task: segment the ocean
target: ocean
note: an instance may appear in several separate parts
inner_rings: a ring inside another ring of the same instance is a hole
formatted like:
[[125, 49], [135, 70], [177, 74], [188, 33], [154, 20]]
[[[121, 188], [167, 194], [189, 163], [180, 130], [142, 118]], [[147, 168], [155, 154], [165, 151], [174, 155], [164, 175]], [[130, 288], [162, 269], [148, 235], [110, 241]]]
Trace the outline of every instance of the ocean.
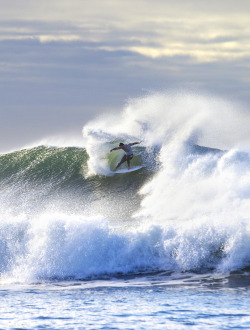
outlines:
[[[248, 146], [248, 114], [240, 110], [236, 105], [217, 98], [189, 94], [167, 95], [161, 93], [129, 101], [121, 112], [97, 118], [83, 127], [83, 137], [78, 146], [65, 143], [38, 143], [13, 151], [0, 154], [0, 329], [207, 329], [250, 329], [250, 227], [249, 223], [250, 205], [250, 152]], [[129, 173], [115, 174], [111, 170], [123, 155], [122, 150], [109, 152], [121, 142], [138, 142], [142, 143], [133, 146], [134, 154], [131, 166], [143, 165], [142, 169]]]

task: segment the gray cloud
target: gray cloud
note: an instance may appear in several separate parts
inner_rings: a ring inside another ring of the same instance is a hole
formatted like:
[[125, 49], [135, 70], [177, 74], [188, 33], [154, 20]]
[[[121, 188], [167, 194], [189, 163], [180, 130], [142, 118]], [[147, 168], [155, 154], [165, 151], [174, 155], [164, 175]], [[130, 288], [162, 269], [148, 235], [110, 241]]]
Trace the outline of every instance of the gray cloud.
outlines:
[[[79, 40], [86, 42], [95, 42], [104, 43], [107, 50], [128, 50], [151, 57], [186, 55], [199, 62], [207, 62], [228, 59], [232, 56], [237, 57], [250, 56], [249, 36], [250, 36], [248, 4], [245, 0], [241, 0], [236, 4], [231, 1], [222, 1], [218, 4], [214, 1], [207, 3], [195, 0], [189, 1], [158, 1], [152, 2], [140, 0], [132, 4], [132, 1], [94, 1], [90, 4], [83, 0], [63, 1], [56, 1], [50, 2], [46, 0], [35, 6], [26, 0], [23, 6], [13, 0], [16, 5], [11, 12], [7, 6], [3, 6], [1, 25], [3, 32], [1, 38], [36, 38], [43, 42], [66, 40], [70, 41]], [[11, 18], [6, 20], [7, 11]]]

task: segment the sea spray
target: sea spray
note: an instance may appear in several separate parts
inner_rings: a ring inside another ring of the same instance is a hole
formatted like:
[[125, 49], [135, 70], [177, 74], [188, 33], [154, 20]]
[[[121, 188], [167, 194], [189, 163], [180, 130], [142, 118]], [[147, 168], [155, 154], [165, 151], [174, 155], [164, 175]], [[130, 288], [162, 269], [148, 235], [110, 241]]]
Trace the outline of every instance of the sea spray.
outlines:
[[129, 100], [124, 109], [116, 114], [101, 117], [88, 123], [83, 129], [84, 140], [86, 148], [95, 142], [117, 142], [121, 139], [126, 141], [131, 139], [142, 140], [145, 146], [161, 145], [171, 142], [178, 141], [183, 142], [192, 137], [196, 140], [192, 142], [209, 147], [228, 149], [240, 145], [249, 143], [250, 137], [248, 126], [250, 115], [243, 106], [229, 102], [225, 100], [211, 95], [182, 92], [175, 92], [169, 93], [157, 93], [140, 98]]
[[[112, 121], [101, 120], [92, 122], [84, 128], [84, 132], [91, 130], [91, 136], [95, 135], [96, 140], [100, 131], [102, 137], [107, 133], [111, 141], [117, 139], [117, 134], [128, 142], [133, 138], [142, 139], [149, 152], [153, 148], [158, 148], [159, 152], [157, 156], [160, 166], [155, 175], [140, 191], [143, 197], [140, 210], [135, 214], [135, 218], [165, 227], [172, 227], [175, 232], [180, 223], [184, 223], [187, 232], [192, 221], [197, 225], [191, 228], [203, 228], [205, 224], [213, 233], [217, 230], [226, 233], [224, 239], [220, 238], [218, 244], [213, 242], [213, 236], [210, 237], [212, 246], [217, 246], [219, 255], [224, 258], [233, 252], [228, 241], [234, 241], [234, 249], [241, 243], [234, 240], [234, 233], [241, 231], [245, 227], [246, 234], [245, 238], [249, 238], [249, 216], [250, 202], [249, 195], [250, 191], [249, 172], [250, 168], [249, 155], [250, 136], [248, 131], [249, 115], [241, 106], [209, 95], [195, 95], [191, 93], [176, 93], [168, 94], [161, 93], [130, 101], [121, 114], [114, 116]], [[211, 256], [211, 249], [203, 245], [199, 246]], [[243, 265], [247, 264], [245, 255], [239, 264]], [[201, 261], [198, 257], [197, 265], [192, 267], [197, 268]], [[228, 268], [234, 267], [232, 262]], [[196, 255], [201, 255], [198, 250]]]

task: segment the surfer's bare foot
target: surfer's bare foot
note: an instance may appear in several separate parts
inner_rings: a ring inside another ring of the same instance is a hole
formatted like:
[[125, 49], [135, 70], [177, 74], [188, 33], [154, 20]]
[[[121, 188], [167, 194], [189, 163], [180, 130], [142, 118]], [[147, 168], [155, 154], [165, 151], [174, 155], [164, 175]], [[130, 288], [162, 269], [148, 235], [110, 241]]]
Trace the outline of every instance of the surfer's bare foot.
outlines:
[[128, 167], [128, 170], [130, 170], [130, 167]]

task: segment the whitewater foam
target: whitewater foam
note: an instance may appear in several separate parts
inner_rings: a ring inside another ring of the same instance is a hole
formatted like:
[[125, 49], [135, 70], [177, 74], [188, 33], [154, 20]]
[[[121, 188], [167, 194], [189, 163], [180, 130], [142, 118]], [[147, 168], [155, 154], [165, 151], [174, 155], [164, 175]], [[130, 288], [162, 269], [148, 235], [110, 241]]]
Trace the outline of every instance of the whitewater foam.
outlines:
[[1, 281], [29, 282], [54, 279], [65, 279], [69, 278], [80, 279], [100, 278], [114, 276], [121, 274], [125, 275], [161, 271], [203, 271], [214, 269], [221, 272], [242, 268], [249, 265], [250, 229], [246, 223], [229, 223], [225, 226], [217, 219], [212, 221], [208, 216], [205, 220], [195, 219], [191, 222], [181, 222], [170, 223], [166, 226], [149, 224], [142, 224], [137, 227], [123, 228], [114, 228], [102, 217], [67, 216], [63, 214], [50, 214], [41, 214], [37, 219], [14, 219], [10, 222], [1, 221], [1, 230], [0, 245], [5, 248], [1, 250]]

